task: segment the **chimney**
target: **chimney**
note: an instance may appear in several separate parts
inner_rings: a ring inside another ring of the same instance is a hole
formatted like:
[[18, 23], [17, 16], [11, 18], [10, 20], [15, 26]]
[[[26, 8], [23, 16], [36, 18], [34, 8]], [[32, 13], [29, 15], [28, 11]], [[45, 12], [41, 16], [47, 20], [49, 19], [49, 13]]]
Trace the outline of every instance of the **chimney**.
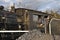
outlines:
[[15, 5], [14, 3], [11, 7], [11, 12], [15, 12]]

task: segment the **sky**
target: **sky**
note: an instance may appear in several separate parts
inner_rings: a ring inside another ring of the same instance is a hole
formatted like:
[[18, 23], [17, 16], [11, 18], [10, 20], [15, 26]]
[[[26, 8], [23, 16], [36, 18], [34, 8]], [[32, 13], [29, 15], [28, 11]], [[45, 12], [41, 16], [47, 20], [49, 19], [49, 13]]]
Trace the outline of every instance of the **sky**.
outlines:
[[19, 6], [20, 8], [24, 8], [36, 10], [40, 11], [51, 10], [56, 10], [60, 9], [60, 0], [0, 0], [0, 5], [2, 5], [6, 8], [11, 7], [9, 6], [13, 5], [14, 2], [17, 9]]

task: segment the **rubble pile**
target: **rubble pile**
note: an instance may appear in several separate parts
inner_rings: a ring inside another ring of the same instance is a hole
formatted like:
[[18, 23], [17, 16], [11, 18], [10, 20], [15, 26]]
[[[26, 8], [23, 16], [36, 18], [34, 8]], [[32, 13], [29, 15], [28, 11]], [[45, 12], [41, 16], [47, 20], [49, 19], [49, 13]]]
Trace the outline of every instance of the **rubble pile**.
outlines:
[[56, 40], [54, 39], [59, 40], [60, 36], [56, 36], [56, 34], [54, 38], [52, 35], [42, 33], [38, 30], [32, 30], [34, 31], [30, 31], [29, 33], [26, 33], [21, 36], [17, 39], [15, 40]]

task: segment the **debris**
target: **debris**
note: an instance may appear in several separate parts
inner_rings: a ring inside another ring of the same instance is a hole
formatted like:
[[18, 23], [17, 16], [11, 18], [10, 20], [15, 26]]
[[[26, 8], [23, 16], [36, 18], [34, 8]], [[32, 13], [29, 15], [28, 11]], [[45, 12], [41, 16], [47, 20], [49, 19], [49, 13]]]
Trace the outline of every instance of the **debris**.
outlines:
[[[26, 33], [21, 36], [17, 39], [15, 40], [54, 40], [54, 37], [51, 35], [42, 33], [38, 30], [33, 30], [28, 33]], [[55, 34], [56, 38], [55, 36], [56, 40], [60, 37], [60, 36], [56, 36]], [[58, 38], [57, 39], [57, 37], [58, 37]]]

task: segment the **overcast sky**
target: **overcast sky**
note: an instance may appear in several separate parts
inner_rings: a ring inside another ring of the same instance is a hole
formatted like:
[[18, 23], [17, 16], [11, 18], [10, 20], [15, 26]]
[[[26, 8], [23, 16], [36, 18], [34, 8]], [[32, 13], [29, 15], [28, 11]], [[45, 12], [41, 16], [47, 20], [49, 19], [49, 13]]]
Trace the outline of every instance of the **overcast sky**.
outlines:
[[14, 2], [16, 7], [20, 7], [32, 9], [42, 11], [48, 10], [49, 8], [49, 10], [54, 9], [60, 9], [60, 0], [0, 0], [0, 5], [4, 5], [5, 7], [9, 6], [8, 7], [12, 5]]

